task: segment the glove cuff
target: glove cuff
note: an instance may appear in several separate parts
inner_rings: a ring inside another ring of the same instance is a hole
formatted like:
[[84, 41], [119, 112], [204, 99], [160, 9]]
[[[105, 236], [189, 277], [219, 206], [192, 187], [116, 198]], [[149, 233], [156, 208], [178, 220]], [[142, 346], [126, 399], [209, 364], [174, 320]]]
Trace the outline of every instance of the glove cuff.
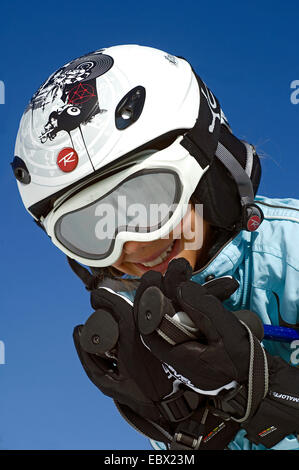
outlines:
[[262, 444], [267, 448], [271, 448], [278, 443], [284, 438], [290, 434], [296, 434], [298, 430], [299, 410], [295, 414], [293, 409], [282, 405], [277, 406], [277, 403], [269, 397], [263, 400], [257, 412], [249, 422], [243, 424], [242, 426], [247, 432], [246, 437], [252, 442], [256, 444]]
[[[271, 448], [287, 436], [291, 434], [297, 434], [299, 430], [299, 370], [290, 366], [280, 358], [267, 355], [267, 362], [270, 366], [269, 387], [267, 395], [255, 406], [249, 407], [250, 400], [249, 396], [251, 387], [248, 384], [248, 389], [243, 385], [223, 396], [218, 395], [213, 401], [215, 408], [215, 414], [226, 419], [231, 419], [241, 424], [241, 427], [247, 431], [247, 438], [252, 442], [257, 445], [261, 444], [267, 448]], [[255, 391], [255, 386], [251, 389]], [[256, 404], [258, 400], [254, 400]]]
[[269, 391], [266, 397], [261, 403], [254, 416], [241, 426], [247, 430], [248, 439], [257, 444], [261, 444], [270, 449], [284, 438], [290, 434], [297, 434], [299, 430], [299, 370], [289, 365], [279, 357], [275, 357], [267, 355], [268, 359], [270, 372], [269, 383]]

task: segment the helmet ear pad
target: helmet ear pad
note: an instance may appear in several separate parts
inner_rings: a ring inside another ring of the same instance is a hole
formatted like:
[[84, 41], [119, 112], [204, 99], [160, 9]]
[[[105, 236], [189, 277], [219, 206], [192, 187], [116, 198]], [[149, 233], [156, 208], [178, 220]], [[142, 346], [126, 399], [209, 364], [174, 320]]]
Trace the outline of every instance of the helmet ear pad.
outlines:
[[[212, 162], [208, 171], [204, 174], [197, 187], [193, 195], [193, 200], [203, 205], [203, 217], [207, 222], [216, 227], [233, 230], [235, 226], [240, 219], [242, 211], [237, 184], [227, 169], [219, 159], [215, 157]], [[226, 128], [222, 126], [220, 140], [226, 148], [228, 148], [244, 169], [246, 168], [247, 152], [245, 145], [238, 139]], [[254, 153], [252, 168], [250, 176], [252, 183], [254, 195], [256, 194], [259, 186], [261, 175], [261, 167], [258, 155]]]

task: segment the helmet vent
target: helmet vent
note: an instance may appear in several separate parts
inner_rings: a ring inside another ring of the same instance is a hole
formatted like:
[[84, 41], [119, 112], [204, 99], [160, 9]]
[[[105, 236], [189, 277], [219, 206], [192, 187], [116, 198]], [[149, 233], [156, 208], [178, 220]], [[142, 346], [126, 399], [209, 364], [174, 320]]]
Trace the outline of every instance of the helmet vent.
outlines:
[[132, 111], [129, 109], [123, 109], [121, 116], [123, 120], [131, 119], [132, 115]]
[[15, 156], [13, 161], [11, 164], [13, 171], [15, 176], [18, 181], [24, 184], [29, 184], [31, 181], [31, 177], [29, 172], [25, 163], [20, 157], [16, 156]]
[[137, 86], [127, 93], [122, 99], [119, 103], [116, 108], [115, 115], [115, 124], [118, 130], [123, 130], [127, 128], [139, 119], [143, 109], [145, 100], [145, 88], [141, 86]]

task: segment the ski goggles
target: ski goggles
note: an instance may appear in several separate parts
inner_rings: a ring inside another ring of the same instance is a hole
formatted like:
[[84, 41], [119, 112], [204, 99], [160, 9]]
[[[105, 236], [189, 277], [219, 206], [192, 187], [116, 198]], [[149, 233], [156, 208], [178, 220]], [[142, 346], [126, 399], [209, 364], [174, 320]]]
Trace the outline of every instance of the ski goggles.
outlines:
[[113, 265], [121, 255], [123, 246], [127, 241], [148, 242], [167, 237], [182, 220], [187, 211], [190, 198], [203, 174], [208, 168], [202, 169], [198, 163], [180, 143], [181, 136], [172, 145], [160, 151], [147, 151], [142, 153], [134, 165], [105, 178], [90, 184], [86, 187], [65, 195], [55, 203], [54, 208], [42, 222], [53, 243], [68, 256], [88, 266], [103, 267]]

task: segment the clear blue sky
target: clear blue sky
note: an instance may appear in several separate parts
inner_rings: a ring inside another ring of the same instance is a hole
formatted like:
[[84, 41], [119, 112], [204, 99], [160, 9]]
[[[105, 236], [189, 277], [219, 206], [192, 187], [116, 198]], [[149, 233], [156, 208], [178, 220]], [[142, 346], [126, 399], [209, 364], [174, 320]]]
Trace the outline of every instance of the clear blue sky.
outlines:
[[204, 2], [200, 0], [135, 2], [131, 0], [106, 2], [86, 0], [82, 1], [12, 1], [1, 3], [0, 52], [0, 78], [5, 84], [5, 104], [0, 104], [1, 180], [1, 266], [0, 339], [5, 345], [5, 364], [0, 366], [0, 449], [150, 449], [148, 442], [121, 419], [111, 400], [103, 396], [88, 379], [80, 365], [73, 346], [72, 331], [74, 326], [85, 321], [91, 312], [88, 294], [67, 266], [64, 255], [57, 250], [26, 213], [20, 200], [9, 163], [13, 160], [14, 143], [19, 120], [29, 99], [48, 75], [70, 60], [92, 50], [115, 45], [132, 43], [156, 47], [188, 59], [219, 99], [236, 135], [255, 144], [262, 155], [263, 178], [259, 193], [273, 197], [298, 197], [299, 160], [298, 155], [299, 104], [292, 104], [290, 83], [299, 79], [298, 26], [299, 5], [297, 1], [222, 1]]

